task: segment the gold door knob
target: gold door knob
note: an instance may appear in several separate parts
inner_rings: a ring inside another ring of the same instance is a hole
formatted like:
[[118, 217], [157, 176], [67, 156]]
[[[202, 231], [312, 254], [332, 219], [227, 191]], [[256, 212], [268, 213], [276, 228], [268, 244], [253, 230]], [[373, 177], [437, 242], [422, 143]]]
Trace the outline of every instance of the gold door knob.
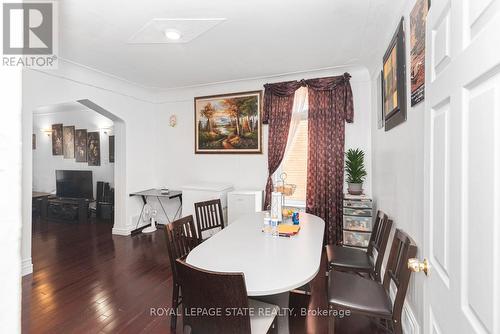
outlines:
[[430, 267], [427, 259], [423, 258], [425, 260], [421, 261], [416, 258], [410, 258], [408, 261], [408, 268], [413, 272], [424, 272], [427, 277], [429, 275]]

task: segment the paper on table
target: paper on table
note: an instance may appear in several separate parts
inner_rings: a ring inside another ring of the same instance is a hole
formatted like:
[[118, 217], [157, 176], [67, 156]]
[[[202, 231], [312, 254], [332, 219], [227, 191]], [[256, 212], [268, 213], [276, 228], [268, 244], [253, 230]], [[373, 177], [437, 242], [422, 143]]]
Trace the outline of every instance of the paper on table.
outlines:
[[300, 231], [300, 226], [296, 225], [294, 225], [280, 224], [278, 227], [278, 233], [283, 234], [293, 234], [291, 235], [298, 233], [299, 229]]

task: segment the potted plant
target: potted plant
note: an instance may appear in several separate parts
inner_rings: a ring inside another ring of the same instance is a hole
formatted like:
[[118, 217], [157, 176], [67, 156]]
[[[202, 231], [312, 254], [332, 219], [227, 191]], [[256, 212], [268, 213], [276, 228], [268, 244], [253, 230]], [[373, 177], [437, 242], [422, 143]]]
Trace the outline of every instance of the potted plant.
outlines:
[[359, 149], [349, 149], [346, 153], [345, 170], [347, 175], [348, 189], [348, 193], [352, 195], [359, 195], [363, 193], [362, 185], [365, 178], [367, 174], [365, 169], [364, 162], [364, 151]]

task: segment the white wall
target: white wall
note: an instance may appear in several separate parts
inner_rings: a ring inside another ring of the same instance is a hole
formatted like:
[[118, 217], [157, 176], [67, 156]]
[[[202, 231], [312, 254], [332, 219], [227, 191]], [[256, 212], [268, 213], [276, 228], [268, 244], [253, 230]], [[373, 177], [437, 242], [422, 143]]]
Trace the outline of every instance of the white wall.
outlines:
[[[410, 102], [410, 76], [409, 71], [410, 49], [410, 23], [409, 14], [415, 4], [414, 0], [405, 4], [397, 17], [392, 18], [389, 31], [380, 40], [381, 47], [371, 68], [372, 88], [372, 108], [373, 112], [372, 123], [372, 170], [373, 176], [372, 187], [373, 197], [377, 202], [377, 206], [392, 218], [396, 227], [402, 229], [410, 235], [416, 242], [420, 253], [423, 248], [423, 141], [424, 102], [419, 104], [412, 108]], [[379, 82], [383, 56], [403, 14], [405, 18], [407, 73], [407, 121], [387, 132], [382, 129], [377, 129], [377, 120], [376, 113], [380, 110], [381, 98], [377, 88]], [[411, 279], [407, 301], [419, 324], [423, 324], [423, 285], [424, 275], [416, 274]]]
[[22, 229], [21, 210], [22, 198], [21, 200], [22, 152], [21, 114], [22, 98], [21, 72], [19, 68], [0, 66], [0, 88], [2, 95], [0, 102], [0, 107], [3, 112], [0, 124], [0, 184], [3, 190], [0, 195], [0, 205], [2, 232], [0, 236], [0, 293], [2, 300], [0, 304], [0, 333], [21, 333], [21, 260], [20, 251]]
[[[96, 198], [96, 185], [97, 181], [109, 182], [112, 188], [114, 184], [114, 163], [109, 163], [109, 137], [112, 133], [113, 122], [109, 119], [89, 109], [84, 110], [83, 105], [81, 111], [64, 111], [44, 113], [35, 113], [33, 116], [33, 132], [36, 136], [36, 148], [33, 152], [33, 189], [37, 191], [48, 192], [53, 193], [56, 189], [55, 170], [88, 170], [92, 171], [94, 195]], [[66, 159], [62, 156], [56, 156], [52, 155], [52, 143], [51, 136], [44, 133], [43, 129], [50, 129], [53, 124], [61, 123], [65, 126], [75, 126], [76, 129], [87, 129], [87, 131], [100, 131], [100, 142], [101, 166], [89, 166], [87, 162], [76, 162], [75, 159]]]
[[[354, 123], [346, 125], [346, 148], [357, 147], [365, 149], [368, 175], [365, 185], [366, 194], [371, 194], [371, 156], [370, 129], [371, 109], [370, 78], [367, 70], [363, 68], [342, 67], [335, 70], [312, 72], [276, 77], [242, 81], [191, 88], [172, 90], [163, 94], [161, 100], [167, 101], [157, 106], [157, 133], [159, 141], [165, 144], [159, 147], [157, 166], [157, 179], [160, 183], [176, 189], [184, 184], [200, 181], [231, 183], [237, 188], [264, 189], [267, 176], [267, 126], [263, 124], [263, 154], [253, 155], [232, 155], [194, 154], [194, 112], [193, 105], [194, 97], [200, 96], [257, 90], [262, 90], [265, 83], [338, 75], [348, 72], [352, 74], [351, 83], [354, 100]], [[168, 126], [169, 117], [173, 114], [177, 115], [178, 125], [173, 128]]]

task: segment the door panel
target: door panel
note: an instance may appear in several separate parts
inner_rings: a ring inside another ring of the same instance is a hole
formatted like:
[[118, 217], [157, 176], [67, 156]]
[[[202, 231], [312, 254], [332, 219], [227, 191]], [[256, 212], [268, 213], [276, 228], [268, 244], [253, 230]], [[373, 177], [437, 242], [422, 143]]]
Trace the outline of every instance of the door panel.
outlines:
[[439, 74], [444, 70], [451, 60], [451, 31], [450, 8], [449, 4], [444, 8], [442, 13], [435, 23], [432, 32], [432, 58], [431, 65], [433, 72], [431, 77], [434, 81]]
[[466, 168], [465, 181], [467, 189], [464, 193], [465, 197], [465, 203], [464, 208], [467, 213], [464, 230], [467, 255], [465, 267], [467, 268], [464, 279], [467, 283], [464, 290], [463, 298], [466, 314], [470, 321], [487, 332], [493, 333], [493, 320], [494, 296], [491, 292], [496, 288], [493, 282], [495, 268], [494, 264], [494, 245], [496, 241], [494, 237], [495, 223], [495, 207], [499, 202], [495, 202], [495, 183], [485, 181], [487, 175], [495, 176], [495, 155], [499, 148], [495, 143], [495, 127], [498, 131], [496, 116], [500, 107], [497, 102], [499, 95], [500, 81], [498, 75], [483, 82], [478, 82], [466, 91], [464, 117], [466, 126], [464, 136], [466, 143]]
[[500, 248], [500, 16], [500, 0], [433, 0], [427, 19], [426, 56], [430, 65], [426, 70], [426, 87], [424, 145], [424, 219], [424, 251], [431, 265], [431, 274], [425, 282], [424, 303], [424, 333], [500, 333]]
[[430, 256], [434, 260], [436, 273], [440, 275], [443, 282], [449, 289], [449, 215], [448, 211], [449, 203], [449, 122], [450, 100], [446, 99], [445, 101], [431, 111], [431, 140], [432, 144], [431, 171], [431, 209], [432, 215], [430, 220], [432, 235], [430, 252]]
[[481, 32], [483, 28], [487, 27], [488, 23], [494, 16], [498, 12], [499, 0], [466, 0], [466, 3], [464, 7], [465, 16], [468, 20], [466, 23], [466, 28], [465, 35], [467, 39], [465, 44], [468, 45], [472, 39], [473, 39]]

